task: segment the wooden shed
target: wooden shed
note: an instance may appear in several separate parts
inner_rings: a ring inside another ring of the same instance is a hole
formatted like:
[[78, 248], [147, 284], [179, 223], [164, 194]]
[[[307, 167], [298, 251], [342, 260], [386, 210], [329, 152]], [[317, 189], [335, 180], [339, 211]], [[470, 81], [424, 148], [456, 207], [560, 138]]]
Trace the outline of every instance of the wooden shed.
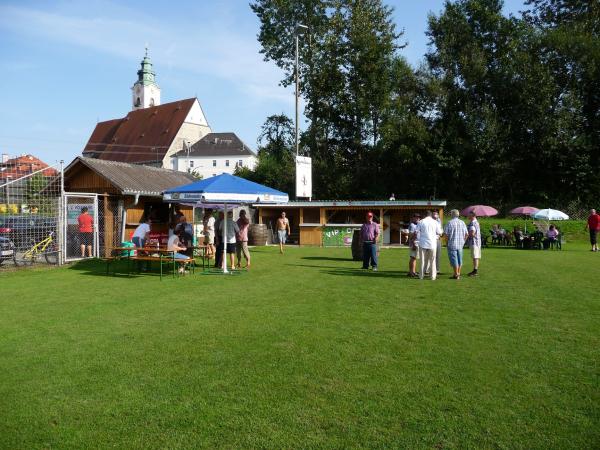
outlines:
[[98, 222], [100, 255], [104, 257], [109, 248], [117, 245], [124, 240], [128, 240], [130, 235], [144, 217], [151, 217], [152, 223], [152, 233], [168, 234], [169, 225], [172, 221], [176, 211], [180, 210], [186, 217], [189, 222], [193, 223], [193, 210], [191, 206], [163, 203], [162, 192], [167, 189], [193, 182], [194, 178], [189, 174], [160, 168], [81, 157], [76, 157], [65, 170], [64, 183], [66, 192], [87, 193], [98, 195]]
[[375, 221], [382, 225], [383, 243], [387, 245], [400, 245], [406, 243], [407, 229], [411, 215], [416, 212], [422, 214], [427, 210], [437, 210], [442, 218], [447, 201], [435, 200], [427, 201], [411, 200], [397, 201], [332, 201], [290, 202], [286, 204], [272, 205], [254, 205], [258, 210], [258, 222], [274, 228], [277, 219], [284, 210], [290, 222], [291, 232], [291, 241], [303, 245], [326, 246], [350, 246], [353, 230], [360, 227], [364, 221], [367, 212], [373, 212]]

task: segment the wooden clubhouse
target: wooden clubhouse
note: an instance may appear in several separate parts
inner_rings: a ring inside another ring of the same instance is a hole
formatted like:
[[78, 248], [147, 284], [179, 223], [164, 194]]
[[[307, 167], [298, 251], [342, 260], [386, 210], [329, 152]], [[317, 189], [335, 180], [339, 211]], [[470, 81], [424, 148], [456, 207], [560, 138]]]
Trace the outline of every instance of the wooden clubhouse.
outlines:
[[411, 215], [416, 212], [422, 214], [427, 210], [437, 210], [443, 219], [444, 208], [448, 202], [442, 200], [418, 201], [396, 200], [398, 201], [330, 201], [290, 202], [286, 204], [272, 205], [253, 205], [258, 211], [258, 222], [272, 228], [283, 210], [290, 221], [291, 233], [291, 241], [301, 245], [324, 246], [350, 246], [353, 230], [360, 227], [368, 211], [373, 212], [376, 222], [382, 224], [383, 245], [398, 245], [405, 244], [408, 235], [407, 230]]

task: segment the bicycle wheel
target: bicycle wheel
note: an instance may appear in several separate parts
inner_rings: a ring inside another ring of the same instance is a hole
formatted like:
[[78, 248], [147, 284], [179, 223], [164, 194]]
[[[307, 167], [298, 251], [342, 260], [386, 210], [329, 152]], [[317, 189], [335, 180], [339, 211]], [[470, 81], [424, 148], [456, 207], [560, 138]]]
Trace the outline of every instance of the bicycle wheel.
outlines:
[[44, 255], [47, 263], [53, 265], [54, 265], [58, 264], [58, 260], [59, 254], [58, 249], [54, 243], [53, 243], [48, 246], [49, 247], [45, 250]]
[[27, 266], [32, 265], [35, 260], [35, 256], [32, 251], [26, 250], [15, 250], [14, 257], [14, 262], [15, 266]]

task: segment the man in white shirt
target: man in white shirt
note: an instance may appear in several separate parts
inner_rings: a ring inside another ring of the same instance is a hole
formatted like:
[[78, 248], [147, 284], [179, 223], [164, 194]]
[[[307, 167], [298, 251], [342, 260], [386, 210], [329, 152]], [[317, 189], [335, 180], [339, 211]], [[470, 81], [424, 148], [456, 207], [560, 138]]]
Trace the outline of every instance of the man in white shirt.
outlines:
[[215, 218], [212, 213], [212, 210], [207, 210], [205, 217], [204, 229], [205, 237], [205, 243], [207, 246], [207, 250], [206, 255], [210, 258], [214, 257], [215, 251]]
[[419, 247], [421, 258], [421, 268], [419, 276], [422, 280], [424, 277], [426, 267], [431, 267], [431, 279], [435, 281], [437, 274], [436, 260], [437, 246], [437, 242], [439, 238], [443, 233], [441, 226], [434, 218], [433, 220], [431, 211], [426, 211], [426, 217], [420, 221], [418, 225], [419, 241]]

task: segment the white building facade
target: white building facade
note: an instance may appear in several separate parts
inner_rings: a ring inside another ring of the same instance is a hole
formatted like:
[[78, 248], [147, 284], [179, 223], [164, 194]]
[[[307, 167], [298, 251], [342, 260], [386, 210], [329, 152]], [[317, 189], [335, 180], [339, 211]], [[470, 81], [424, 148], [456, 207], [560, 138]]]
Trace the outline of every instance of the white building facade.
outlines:
[[257, 162], [256, 154], [248, 147], [233, 133], [209, 133], [197, 142], [189, 147], [173, 155], [171, 159], [171, 168], [174, 170], [189, 172], [204, 179], [219, 175], [225, 173], [233, 174], [237, 167], [245, 167], [253, 170]]

